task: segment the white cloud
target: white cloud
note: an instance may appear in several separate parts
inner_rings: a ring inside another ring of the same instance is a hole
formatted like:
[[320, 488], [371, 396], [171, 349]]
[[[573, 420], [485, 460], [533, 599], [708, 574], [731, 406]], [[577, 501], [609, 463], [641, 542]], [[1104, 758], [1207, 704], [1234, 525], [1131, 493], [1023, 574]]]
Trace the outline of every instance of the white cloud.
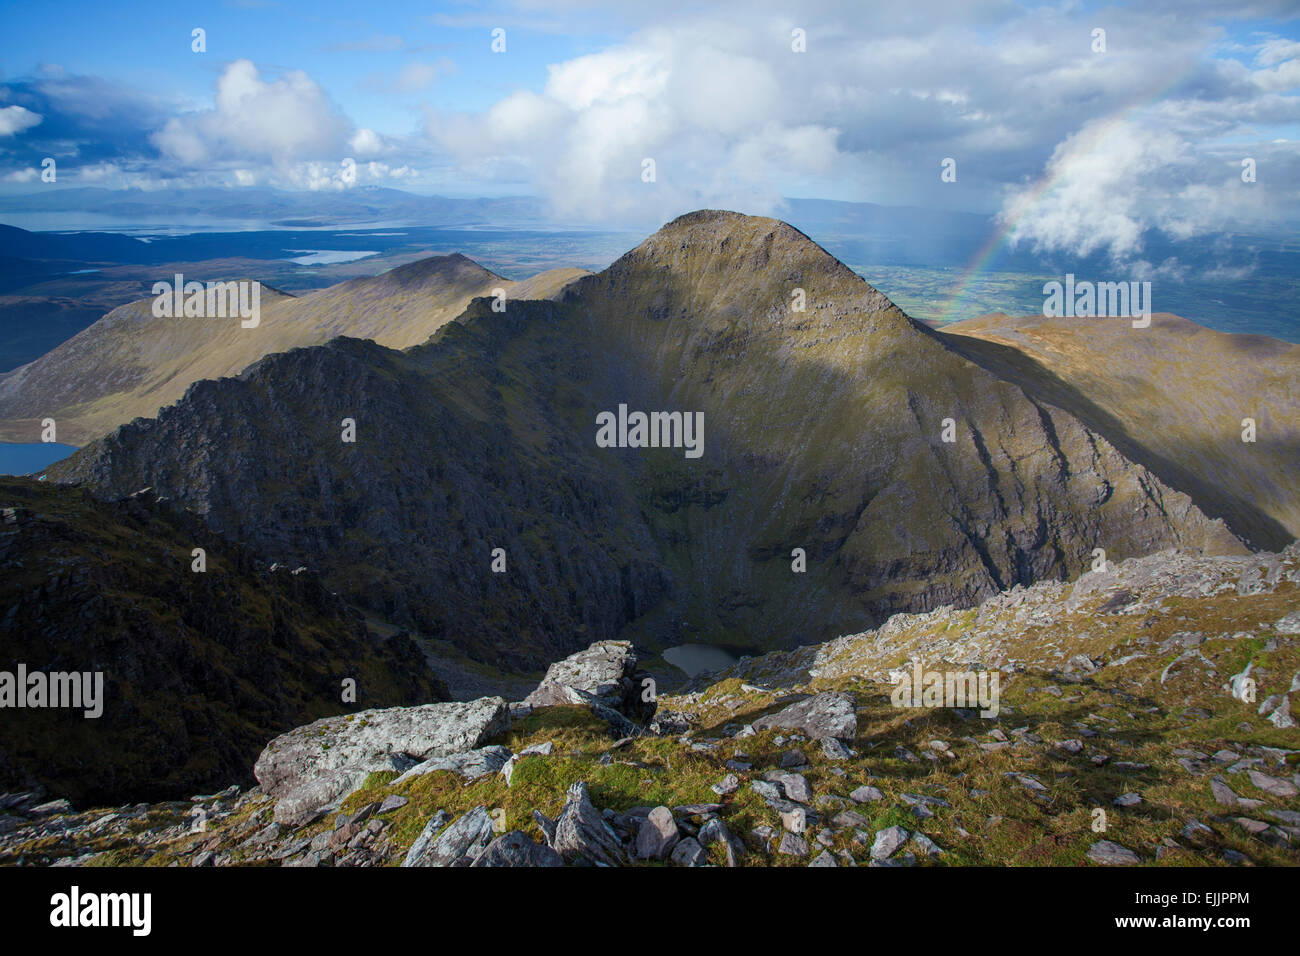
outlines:
[[356, 132], [349, 141], [349, 147], [353, 153], [363, 156], [377, 155], [383, 151], [384, 145], [381, 137], [373, 130], [366, 128], [360, 128]]
[[34, 166], [22, 169], [16, 170], [6, 174], [3, 178], [3, 182], [18, 183], [26, 183], [36, 181], [39, 177], [39, 172]]
[[0, 136], [10, 136], [35, 126], [42, 122], [42, 116], [17, 105], [0, 108]]
[[335, 108], [319, 85], [303, 72], [295, 70], [275, 80], [265, 81], [252, 61], [239, 60], [230, 64], [217, 82], [214, 108], [172, 118], [151, 140], [164, 156], [182, 165], [198, 165], [217, 160], [259, 158], [284, 167], [299, 159], [315, 159], [344, 153], [352, 124]]

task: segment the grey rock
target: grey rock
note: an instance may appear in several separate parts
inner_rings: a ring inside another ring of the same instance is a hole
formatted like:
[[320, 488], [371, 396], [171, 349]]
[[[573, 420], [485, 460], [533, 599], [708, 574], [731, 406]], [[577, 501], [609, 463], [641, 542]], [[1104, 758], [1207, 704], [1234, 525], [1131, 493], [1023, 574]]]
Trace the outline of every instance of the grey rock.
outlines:
[[651, 810], [642, 823], [636, 839], [636, 855], [642, 859], [663, 859], [668, 856], [681, 837], [678, 827], [670, 810], [663, 805]]
[[617, 714], [633, 725], [645, 725], [655, 716], [657, 702], [643, 700], [642, 681], [649, 676], [638, 670], [638, 661], [629, 641], [600, 641], [585, 649], [551, 665], [539, 686], [525, 698], [524, 704], [537, 708], [574, 703], [586, 703], [608, 720], [610, 716], [601, 712], [602, 708]]
[[832, 826], [840, 828], [860, 828], [869, 826], [869, 820], [855, 811], [845, 810], [835, 815], [831, 820]]
[[833, 737], [822, 737], [819, 740], [824, 756], [829, 760], [838, 761], [849, 759], [852, 755], [849, 749], [837, 739]]
[[1262, 790], [1276, 797], [1285, 798], [1295, 797], [1300, 791], [1291, 781], [1281, 778], [1268, 775], [1256, 770], [1250, 770], [1247, 775], [1253, 785]]
[[1087, 857], [1094, 862], [1103, 865], [1133, 865], [1141, 862], [1136, 853], [1112, 841], [1102, 840], [1092, 845], [1087, 852]]
[[945, 851], [936, 844], [926, 835], [920, 832], [912, 833], [911, 842], [916, 845], [918, 851], [927, 856], [936, 856], [943, 855]]
[[670, 858], [673, 863], [680, 866], [702, 866], [707, 860], [707, 854], [696, 839], [687, 836], [679, 842], [673, 850]]
[[258, 758], [253, 771], [264, 793], [277, 799], [276, 818], [290, 825], [310, 818], [313, 813], [354, 789], [372, 772], [400, 768], [404, 771], [409, 763], [473, 750], [508, 727], [509, 709], [503, 698], [490, 697], [468, 702], [435, 703], [416, 707], [379, 709], [323, 719], [295, 729], [272, 740]]
[[427, 821], [421, 833], [412, 844], [402, 864], [402, 867], [422, 865], [420, 861], [427, 853], [430, 846], [441, 830], [449, 822], [450, 816], [444, 811], [440, 810]]
[[793, 774], [781, 774], [778, 781], [783, 789], [786, 797], [791, 800], [801, 803], [808, 803], [812, 797], [812, 790], [803, 774], [791, 773]]
[[1211, 791], [1214, 798], [1219, 804], [1230, 807], [1238, 806], [1239, 798], [1221, 775], [1216, 775], [1210, 780]]
[[[493, 837], [493, 822], [486, 808], [480, 805], [467, 812], [445, 829], [442, 833], [420, 848], [420, 852], [416, 854], [418, 839], [406, 856], [402, 866], [436, 866], [440, 867], [468, 865], [483, 852]], [[432, 819], [420, 836], [430, 831]]]
[[544, 835], [548, 845], [554, 846], [556, 822], [549, 818], [539, 810], [534, 809], [532, 815]]
[[839, 868], [834, 856], [829, 852], [829, 850], [825, 850], [815, 858], [809, 865], [809, 867], [826, 867]]
[[884, 800], [884, 794], [877, 788], [873, 786], [862, 786], [852, 791], [849, 796], [854, 802], [860, 803]]
[[572, 784], [567, 790], [565, 806], [556, 822], [555, 833], [550, 845], [568, 862], [581, 862], [599, 865], [616, 866], [625, 862], [626, 857], [617, 835], [592, 804], [585, 781]]
[[767, 781], [759, 780], [755, 780], [750, 782], [750, 788], [762, 798], [769, 801], [782, 799], [783, 794], [782, 789], [776, 784]]
[[381, 815], [401, 808], [409, 802], [408, 798], [395, 794], [391, 794], [384, 799], [379, 807], [377, 812]]
[[780, 813], [780, 817], [784, 829], [791, 833], [798, 834], [802, 834], [807, 828], [807, 813], [802, 807]]
[[1142, 799], [1139, 794], [1130, 792], [1117, 797], [1113, 802], [1115, 806], [1123, 807], [1134, 806], [1142, 803]]
[[1271, 723], [1279, 729], [1288, 729], [1296, 726], [1296, 723], [1291, 714], [1291, 703], [1289, 697], [1284, 696], [1278, 706], [1269, 714], [1268, 718]]
[[798, 768], [807, 766], [809, 762], [805, 754], [801, 750], [795, 749], [781, 753], [779, 763], [782, 768]]
[[857, 733], [856, 705], [853, 696], [847, 693], [825, 692], [784, 708], [776, 713], [756, 720], [753, 724], [756, 731], [777, 728], [798, 730], [815, 739], [829, 737], [850, 741]]
[[564, 865], [563, 857], [549, 846], [537, 844], [521, 831], [512, 831], [493, 840], [473, 862], [472, 867], [558, 867]]
[[870, 855], [873, 860], [885, 860], [895, 852], [908, 840], [910, 832], [900, 826], [895, 825], [878, 832], [871, 848]]
[[782, 833], [781, 839], [778, 848], [778, 853], [791, 856], [804, 857], [808, 856], [809, 852], [807, 841], [801, 836], [786, 831]]
[[495, 745], [462, 753], [436, 757], [422, 762], [411, 768], [394, 780], [392, 785], [397, 785], [415, 777], [439, 770], [452, 771], [467, 779], [474, 779], [499, 772], [513, 756], [509, 749], [498, 745]]
[[724, 796], [732, 793], [739, 789], [740, 783], [739, 778], [733, 773], [729, 773], [717, 784], [712, 785], [711, 789], [719, 795]]

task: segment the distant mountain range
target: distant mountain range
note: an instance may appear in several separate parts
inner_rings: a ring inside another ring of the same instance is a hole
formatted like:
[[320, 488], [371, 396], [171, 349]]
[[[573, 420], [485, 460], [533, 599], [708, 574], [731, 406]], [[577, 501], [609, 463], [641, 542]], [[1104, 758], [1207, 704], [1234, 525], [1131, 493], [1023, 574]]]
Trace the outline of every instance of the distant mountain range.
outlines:
[[[533, 668], [603, 637], [631, 637], [658, 648], [686, 640], [779, 648], [861, 630], [896, 612], [969, 605], [1016, 584], [1073, 577], [1089, 567], [1099, 547], [1111, 561], [1175, 546], [1219, 553], [1244, 553], [1243, 540], [1155, 470], [1124, 454], [1112, 420], [1053, 402], [1040, 375], [1016, 375], [1013, 361], [996, 367], [965, 337], [940, 335], [915, 321], [800, 232], [778, 221], [715, 211], [681, 216], [599, 274], [544, 283], [554, 299], [511, 298], [503, 314], [479, 297], [423, 344], [401, 351], [351, 337], [267, 356], [231, 378], [198, 381], [155, 418], [130, 421], [49, 472], [111, 498], [151, 485], [266, 559], [319, 569], [328, 585], [376, 616], [456, 644], [474, 658]], [[679, 448], [601, 448], [596, 444], [597, 416], [620, 408], [704, 414], [704, 455], [693, 460]], [[298, 299], [304, 322], [340, 333], [382, 307], [382, 296], [347, 310], [335, 292], [316, 316]], [[1212, 414], [1183, 426], [1209, 441], [1238, 441]], [[422, 307], [395, 324], [423, 333], [437, 299]], [[342, 441], [344, 418], [356, 423], [356, 443]], [[401, 281], [374, 287], [399, 296]], [[1217, 388], [1238, 387], [1229, 372]], [[1209, 487], [1231, 474], [1205, 475]]]
[[38, 360], [0, 377], [0, 441], [40, 441], [41, 420], [52, 416], [58, 424], [60, 440], [75, 444], [87, 442], [138, 416], [154, 416], [162, 406], [178, 400], [193, 382], [236, 374], [263, 356], [301, 346], [322, 344], [341, 334], [370, 339], [393, 348], [405, 348], [422, 342], [465, 309], [471, 299], [501, 289], [511, 298], [546, 297], [583, 272], [576, 269], [550, 271], [523, 282], [511, 282], [458, 255], [411, 263], [375, 277], [360, 278], [296, 298], [262, 286], [257, 327], [245, 329], [238, 319], [155, 317], [152, 297], [119, 307]]

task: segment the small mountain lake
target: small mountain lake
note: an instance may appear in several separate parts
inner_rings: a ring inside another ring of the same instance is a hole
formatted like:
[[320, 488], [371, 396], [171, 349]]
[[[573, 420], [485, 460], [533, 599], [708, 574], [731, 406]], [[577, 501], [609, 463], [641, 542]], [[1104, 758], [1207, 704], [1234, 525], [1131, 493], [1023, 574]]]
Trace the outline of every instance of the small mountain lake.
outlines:
[[666, 661], [691, 677], [704, 673], [725, 668], [737, 662], [741, 656], [719, 645], [683, 644], [665, 650], [662, 655]]

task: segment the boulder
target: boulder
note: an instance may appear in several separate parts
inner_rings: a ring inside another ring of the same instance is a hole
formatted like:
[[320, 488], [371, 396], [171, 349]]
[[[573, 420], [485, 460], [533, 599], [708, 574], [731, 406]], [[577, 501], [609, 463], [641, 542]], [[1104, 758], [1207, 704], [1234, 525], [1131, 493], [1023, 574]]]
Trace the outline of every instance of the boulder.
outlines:
[[428, 821], [420, 834], [410, 847], [401, 865], [404, 867], [421, 865], [420, 861], [427, 853], [429, 847], [442, 829], [450, 821], [450, 816], [444, 810], [438, 810]]
[[565, 865], [562, 857], [548, 846], [538, 844], [521, 831], [512, 831], [492, 841], [471, 865], [475, 867], [556, 867]]
[[798, 730], [814, 739], [830, 737], [839, 740], [852, 740], [857, 733], [856, 705], [854, 697], [850, 694], [837, 692], [824, 692], [786, 707], [776, 713], [761, 718], [753, 722], [753, 727], [758, 731], [774, 728]]
[[659, 806], [650, 811], [640, 826], [636, 842], [636, 855], [642, 859], [663, 859], [669, 854], [680, 839], [680, 833], [672, 813], [667, 807]]
[[292, 825], [307, 821], [320, 810], [358, 787], [371, 772], [396, 769], [404, 771], [417, 762], [473, 750], [508, 727], [509, 713], [506, 702], [500, 697], [486, 697], [474, 701], [438, 703], [406, 708], [375, 709], [319, 720], [272, 739], [254, 765], [254, 774], [265, 793], [277, 799], [276, 820]]
[[572, 703], [590, 704], [598, 712], [603, 708], [620, 715], [633, 725], [644, 726], [655, 714], [657, 702], [643, 700], [642, 682], [649, 676], [638, 670], [638, 661], [629, 641], [602, 641], [551, 665], [541, 683], [522, 703], [534, 709]]
[[566, 861], [600, 865], [617, 866], [625, 863], [626, 857], [618, 837], [591, 802], [586, 784], [580, 781], [568, 787], [565, 806], [556, 822], [551, 845]]

